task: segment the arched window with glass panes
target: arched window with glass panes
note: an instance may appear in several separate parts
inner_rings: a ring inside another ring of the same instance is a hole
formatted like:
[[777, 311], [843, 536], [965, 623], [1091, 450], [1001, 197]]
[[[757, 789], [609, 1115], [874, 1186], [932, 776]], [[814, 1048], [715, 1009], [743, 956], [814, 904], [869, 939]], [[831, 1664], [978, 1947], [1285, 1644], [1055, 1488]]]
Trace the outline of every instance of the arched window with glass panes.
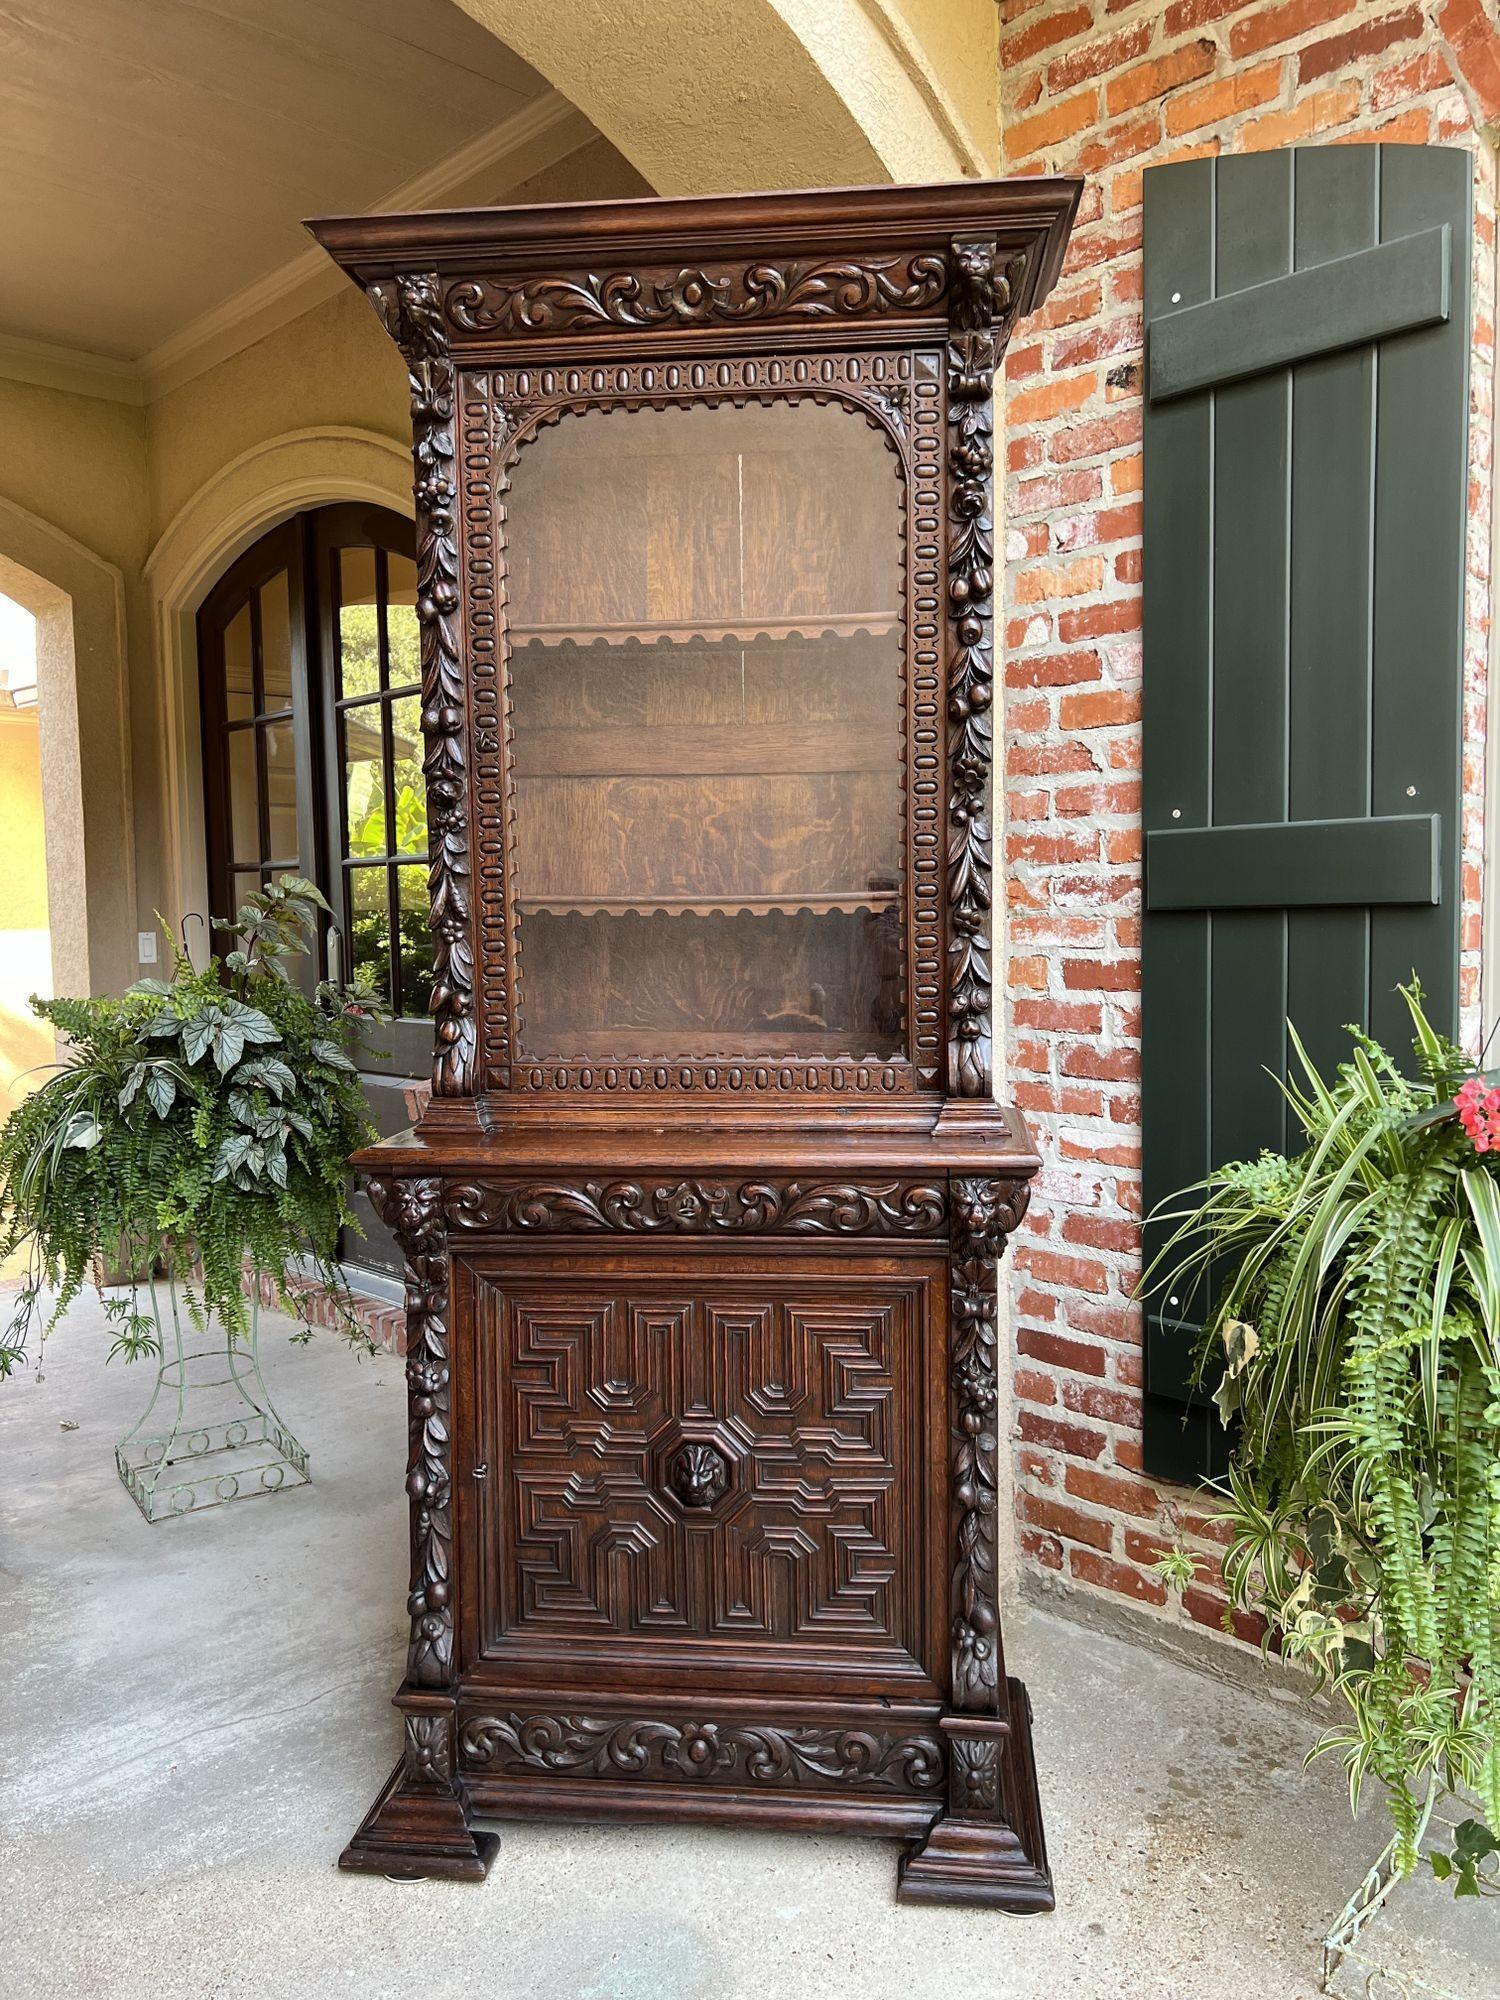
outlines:
[[[406, 1088], [430, 1065], [432, 960], [427, 891], [427, 845], [413, 527], [398, 515], [368, 506], [342, 505], [301, 513], [267, 533], [232, 565], [205, 599], [198, 616], [209, 914], [225, 917], [254, 889], [279, 875], [297, 873], [317, 883], [337, 915], [338, 933], [323, 940], [321, 969], [359, 975], [391, 1011], [363, 1062], [373, 1111], [384, 1132], [408, 1123]], [[367, 1212], [368, 1246], [349, 1251], [358, 1261], [394, 1264], [384, 1232]]]

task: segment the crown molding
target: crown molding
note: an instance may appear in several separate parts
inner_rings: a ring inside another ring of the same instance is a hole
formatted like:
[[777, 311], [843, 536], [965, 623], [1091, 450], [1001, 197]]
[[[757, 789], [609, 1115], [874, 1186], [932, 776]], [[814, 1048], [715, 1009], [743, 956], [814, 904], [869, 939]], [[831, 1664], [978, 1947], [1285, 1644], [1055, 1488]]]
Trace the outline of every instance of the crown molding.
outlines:
[[146, 402], [145, 385], [138, 362], [116, 359], [75, 348], [0, 334], [0, 378], [138, 407]]
[[[147, 402], [155, 401], [345, 289], [343, 274], [316, 245], [194, 320], [144, 356], [138, 364]], [[461, 200], [465, 190], [482, 181], [489, 199], [498, 192], [494, 177], [500, 171], [512, 182], [544, 169], [595, 135], [592, 124], [560, 93], [550, 90], [415, 178], [390, 191], [370, 212], [406, 212], [444, 206]]]
[[[343, 275], [320, 248], [310, 248], [193, 320], [136, 361], [119, 360], [78, 349], [0, 334], [0, 377], [141, 407], [180, 387], [346, 288]], [[549, 89], [512, 116], [479, 135], [422, 174], [388, 192], [368, 213], [407, 212], [494, 198], [503, 188], [549, 167], [598, 135], [595, 126], [560, 93]]]

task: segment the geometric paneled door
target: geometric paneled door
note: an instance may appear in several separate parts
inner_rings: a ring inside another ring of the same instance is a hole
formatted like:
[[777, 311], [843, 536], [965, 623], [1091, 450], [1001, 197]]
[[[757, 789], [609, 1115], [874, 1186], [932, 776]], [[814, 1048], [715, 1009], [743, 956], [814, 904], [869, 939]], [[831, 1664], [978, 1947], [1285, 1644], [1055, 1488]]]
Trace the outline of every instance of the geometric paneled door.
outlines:
[[652, 1257], [615, 1258], [591, 1294], [588, 1261], [577, 1255], [534, 1259], [525, 1274], [462, 1273], [475, 1292], [474, 1336], [492, 1364], [477, 1375], [477, 1453], [492, 1471], [476, 1501], [486, 1523], [481, 1546], [507, 1553], [479, 1582], [478, 1639], [487, 1660], [521, 1657], [541, 1639], [608, 1633], [615, 1660], [666, 1668], [688, 1635], [716, 1673], [772, 1647], [779, 1684], [802, 1674], [819, 1693], [861, 1671], [924, 1696], [934, 1687], [932, 1588], [894, 1557], [922, 1484], [924, 1315], [932, 1309], [931, 1267], [916, 1260], [857, 1283], [836, 1263], [779, 1278], [762, 1265], [683, 1277]]
[[[342, 505], [301, 513], [273, 528], [238, 559], [211, 590], [197, 615], [210, 913], [223, 918], [264, 881], [293, 872], [316, 882], [339, 917], [338, 970], [356, 973], [377, 991], [395, 1018], [379, 1027], [361, 1064], [373, 1114], [384, 1135], [408, 1124], [404, 1087], [430, 1066], [432, 957], [427, 910], [427, 840], [412, 523], [384, 509]], [[349, 1260], [381, 1269], [400, 1268], [393, 1243], [361, 1193], [354, 1198], [366, 1235], [346, 1243]], [[326, 938], [320, 972], [331, 964]]]

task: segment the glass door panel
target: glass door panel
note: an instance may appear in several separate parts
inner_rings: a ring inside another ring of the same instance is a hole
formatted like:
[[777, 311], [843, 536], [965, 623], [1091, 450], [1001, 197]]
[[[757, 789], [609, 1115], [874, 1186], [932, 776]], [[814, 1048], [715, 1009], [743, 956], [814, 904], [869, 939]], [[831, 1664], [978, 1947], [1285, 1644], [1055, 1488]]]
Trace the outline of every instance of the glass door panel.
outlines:
[[427, 831], [420, 704], [420, 639], [416, 611], [416, 575], [410, 527], [360, 509], [329, 510], [320, 566], [328, 594], [325, 674], [333, 768], [330, 789], [338, 807], [334, 827], [335, 907], [341, 909], [352, 969], [371, 984], [396, 1017], [378, 1036], [392, 1056], [371, 1063], [421, 1074], [430, 1062], [431, 1027], [427, 1018], [433, 974], [426, 885]]
[[885, 1057], [903, 1048], [902, 527], [904, 500], [896, 457], [862, 415], [840, 404], [754, 404], [573, 414], [528, 443], [511, 472], [507, 554], [520, 1048], [526, 1057], [765, 1055]]
[[316, 853], [315, 808], [311, 793], [311, 751], [297, 725], [298, 689], [305, 679], [305, 635], [294, 611], [302, 586], [301, 544], [293, 523], [266, 536], [226, 574], [205, 605], [199, 619], [208, 842], [213, 915], [232, 915], [246, 896], [279, 874], [310, 874]]

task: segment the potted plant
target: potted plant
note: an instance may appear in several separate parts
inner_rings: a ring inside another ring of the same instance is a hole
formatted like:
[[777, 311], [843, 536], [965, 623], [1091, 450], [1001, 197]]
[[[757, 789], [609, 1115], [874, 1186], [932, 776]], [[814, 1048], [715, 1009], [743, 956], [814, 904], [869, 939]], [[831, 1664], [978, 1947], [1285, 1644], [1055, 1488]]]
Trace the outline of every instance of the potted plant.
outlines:
[[[230, 948], [200, 969], [174, 944], [172, 978], [142, 980], [120, 998], [33, 1000], [33, 1008], [65, 1037], [64, 1059], [0, 1128], [0, 1258], [26, 1251], [27, 1272], [0, 1342], [0, 1378], [23, 1362], [31, 1335], [43, 1339], [91, 1279], [113, 1326], [112, 1355], [158, 1357], [157, 1389], [176, 1389], [179, 1419], [170, 1433], [144, 1436], [141, 1462], [119, 1468], [145, 1510], [161, 1475], [176, 1460], [205, 1455], [185, 1448], [191, 1435], [218, 1451], [260, 1441], [275, 1446], [283, 1468], [258, 1491], [306, 1474], [306, 1458], [271, 1410], [254, 1352], [258, 1300], [264, 1289], [309, 1329], [308, 1277], [341, 1304], [345, 1332], [361, 1338], [335, 1258], [340, 1228], [350, 1223], [348, 1155], [373, 1135], [352, 1051], [375, 1008], [369, 993], [324, 982], [308, 990], [290, 976], [295, 961], [309, 951], [325, 901], [311, 883], [285, 878], [246, 900], [234, 922], [218, 925]], [[225, 1356], [240, 1400], [268, 1415], [257, 1441], [245, 1410], [212, 1424], [183, 1419], [184, 1401], [194, 1384], [192, 1342], [199, 1352]], [[106, 1290], [108, 1275], [122, 1270], [136, 1281]]]
[[[1223, 1364], [1217, 1403], [1236, 1431], [1222, 1517], [1231, 1535], [1221, 1565], [1230, 1603], [1264, 1618], [1268, 1645], [1308, 1667], [1347, 1712], [1313, 1749], [1343, 1758], [1354, 1807], [1367, 1778], [1383, 1781], [1395, 1829], [1388, 1857], [1392, 1881], [1410, 1873], [1435, 1830], [1434, 1805], [1448, 1791], [1471, 1803], [1449, 1851], [1433, 1854], [1433, 1869], [1463, 1893], [1480, 1893], [1500, 1825], [1500, 1089], [1427, 1022], [1417, 988], [1403, 989], [1414, 1025], [1415, 1072], [1409, 1077], [1377, 1043], [1354, 1031], [1351, 1056], [1326, 1083], [1291, 1032], [1303, 1080], [1286, 1091], [1307, 1143], [1292, 1159], [1273, 1154], [1219, 1168], [1168, 1212], [1176, 1231], [1145, 1283], [1213, 1294], [1200, 1365]], [[1161, 1565], [1169, 1580], [1188, 1581], [1195, 1559], [1178, 1548]]]

